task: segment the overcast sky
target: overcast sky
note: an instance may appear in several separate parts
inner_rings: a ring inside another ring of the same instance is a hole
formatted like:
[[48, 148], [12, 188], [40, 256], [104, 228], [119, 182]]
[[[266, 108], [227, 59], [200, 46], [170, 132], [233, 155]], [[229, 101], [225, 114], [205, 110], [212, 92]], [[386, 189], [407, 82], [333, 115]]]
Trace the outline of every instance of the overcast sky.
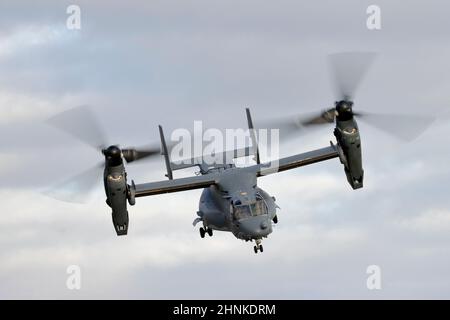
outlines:
[[[450, 175], [448, 138], [450, 134], [450, 121], [438, 121], [415, 141], [406, 144], [360, 122], [366, 185], [355, 192], [348, 184], [342, 167], [337, 159], [259, 179], [258, 185], [277, 198], [279, 223], [264, 244], [264, 254], [254, 255], [252, 245], [236, 239], [232, 234], [216, 232], [212, 238], [201, 239], [191, 224], [197, 213], [200, 190], [137, 199], [137, 204], [130, 209], [130, 225], [128, 237], [116, 237], [99, 179], [91, 201], [86, 204], [63, 203], [43, 195], [40, 191], [101, 161], [101, 155], [71, 137], [43, 124], [46, 118], [78, 105], [90, 104], [104, 126], [111, 144], [138, 145], [158, 141], [157, 124], [162, 124], [168, 132], [177, 128], [193, 129], [193, 120], [204, 120], [205, 126], [223, 128], [245, 127], [245, 107], [250, 105], [256, 126], [259, 120], [331, 107], [335, 98], [327, 67], [327, 54], [344, 51], [376, 51], [379, 55], [355, 97], [355, 110], [360, 111], [446, 115], [450, 103], [450, 36], [449, 3], [442, 1], [375, 1], [381, 9], [382, 30], [371, 31], [366, 28], [367, 8], [373, 1], [115, 1], [23, 1], [3, 0], [0, 4], [0, 160], [1, 168], [0, 197], [2, 205], [0, 224], [0, 298], [139, 298], [222, 299], [395, 298], [450, 298]], [[282, 144], [281, 156], [327, 146], [332, 137], [332, 125]], [[164, 179], [163, 159], [126, 167], [129, 176], [138, 183]], [[66, 267], [77, 264], [82, 270], [82, 290], [66, 289]], [[366, 289], [366, 267], [378, 264], [382, 274], [382, 290]], [[72, 3], [81, 7], [81, 30], [66, 29], [66, 8]]]

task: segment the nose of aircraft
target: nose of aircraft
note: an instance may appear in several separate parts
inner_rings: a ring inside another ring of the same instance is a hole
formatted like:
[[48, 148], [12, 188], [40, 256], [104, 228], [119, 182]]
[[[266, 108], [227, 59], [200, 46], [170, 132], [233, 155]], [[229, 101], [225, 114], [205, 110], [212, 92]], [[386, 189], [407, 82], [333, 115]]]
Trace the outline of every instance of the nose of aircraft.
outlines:
[[257, 217], [253, 217], [240, 221], [239, 226], [241, 232], [253, 238], [260, 238], [266, 236], [272, 232], [272, 228], [267, 216], [259, 216]]

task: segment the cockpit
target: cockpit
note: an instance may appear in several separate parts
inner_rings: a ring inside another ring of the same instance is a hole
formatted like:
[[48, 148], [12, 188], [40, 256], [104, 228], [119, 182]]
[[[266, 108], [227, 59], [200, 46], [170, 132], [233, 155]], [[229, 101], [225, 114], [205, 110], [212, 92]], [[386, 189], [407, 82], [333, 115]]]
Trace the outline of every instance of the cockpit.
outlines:
[[248, 204], [241, 204], [241, 201], [236, 201], [232, 207], [234, 219], [239, 220], [261, 215], [268, 214], [268, 208], [266, 203], [260, 194], [256, 194], [256, 201], [252, 203]]

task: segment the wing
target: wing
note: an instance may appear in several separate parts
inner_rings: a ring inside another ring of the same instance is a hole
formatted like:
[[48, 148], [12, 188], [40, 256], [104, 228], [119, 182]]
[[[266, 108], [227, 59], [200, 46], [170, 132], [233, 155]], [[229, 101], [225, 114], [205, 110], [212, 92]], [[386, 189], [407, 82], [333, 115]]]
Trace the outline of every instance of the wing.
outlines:
[[331, 146], [292, 156], [280, 159], [279, 160], [254, 166], [257, 172], [257, 176], [262, 176], [288, 170], [307, 165], [339, 157], [339, 154], [336, 146], [332, 144]]
[[217, 174], [208, 174], [206, 175], [198, 176], [169, 180], [140, 184], [135, 185], [135, 197], [141, 197], [167, 193], [177, 192], [209, 187], [217, 182]]
[[[268, 163], [260, 164], [242, 169], [242, 170], [256, 172], [256, 176], [262, 176], [296, 168], [302, 166], [335, 158], [339, 156], [336, 146], [332, 145], [331, 146], [313, 151], [284, 158]], [[203, 188], [219, 183], [220, 174], [206, 174], [206, 175], [168, 180], [134, 185], [135, 193], [135, 197], [141, 197], [167, 193], [177, 192]]]

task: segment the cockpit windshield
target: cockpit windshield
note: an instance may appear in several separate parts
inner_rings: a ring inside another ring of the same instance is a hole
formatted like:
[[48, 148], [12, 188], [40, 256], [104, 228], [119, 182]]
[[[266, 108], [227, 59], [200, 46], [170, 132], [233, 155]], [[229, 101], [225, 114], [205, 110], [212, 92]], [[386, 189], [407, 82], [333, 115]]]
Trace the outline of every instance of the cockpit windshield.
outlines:
[[257, 200], [256, 202], [250, 205], [251, 209], [252, 215], [258, 215], [267, 214], [267, 207], [264, 201], [262, 200]]
[[236, 220], [244, 219], [250, 217], [251, 215], [250, 206], [248, 205], [239, 205], [234, 207], [234, 216]]
[[234, 217], [238, 220], [248, 218], [252, 216], [257, 216], [261, 215], [269, 213], [268, 212], [267, 206], [265, 202], [262, 198], [257, 198], [256, 202], [253, 203], [249, 205], [235, 205], [234, 208]]

